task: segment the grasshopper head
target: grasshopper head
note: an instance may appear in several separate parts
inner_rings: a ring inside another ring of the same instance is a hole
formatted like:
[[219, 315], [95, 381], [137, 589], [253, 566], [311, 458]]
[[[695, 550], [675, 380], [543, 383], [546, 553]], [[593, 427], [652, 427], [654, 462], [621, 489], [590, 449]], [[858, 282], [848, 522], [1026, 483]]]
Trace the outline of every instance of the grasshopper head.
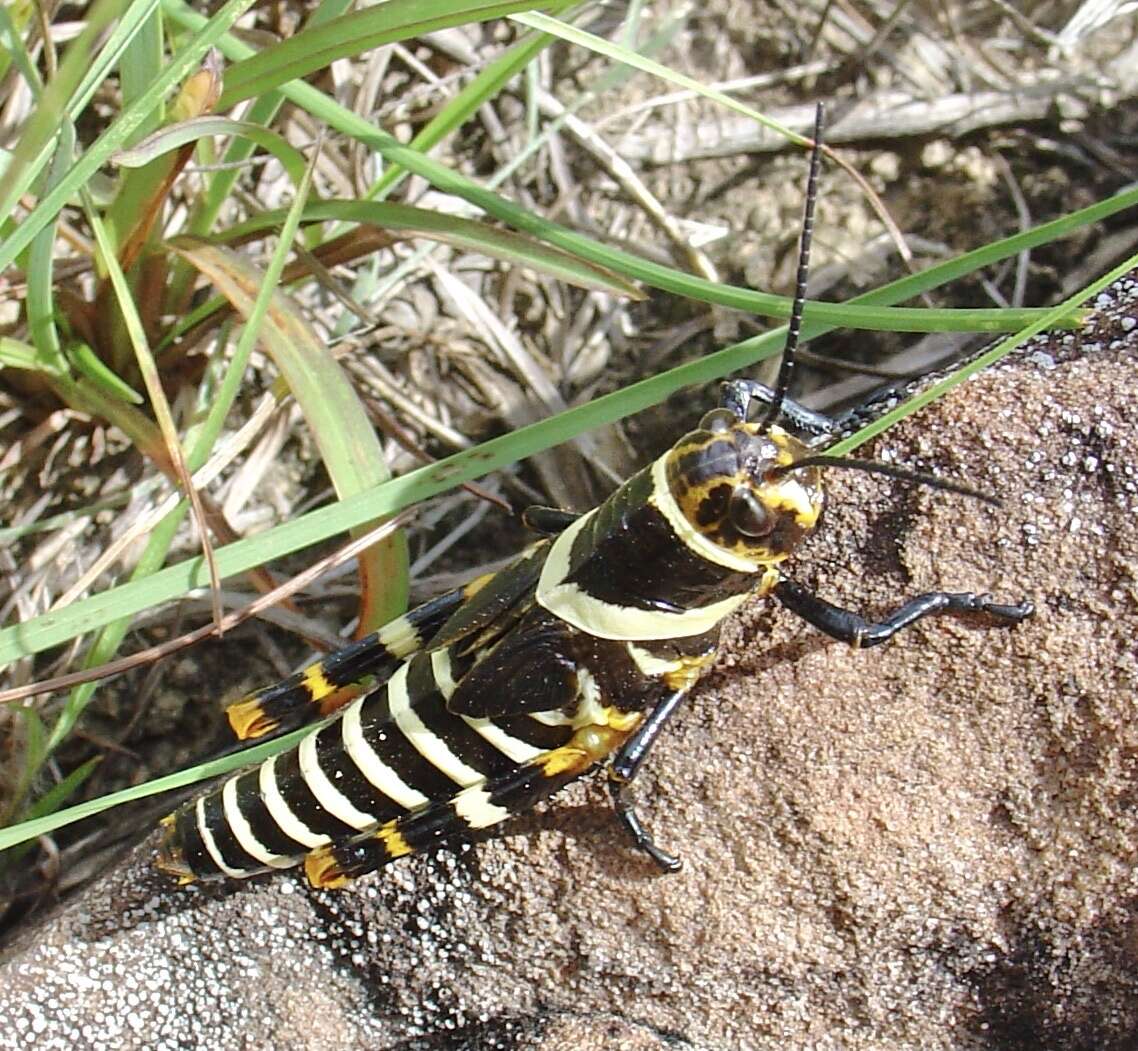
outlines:
[[740, 419], [728, 409], [716, 409], [704, 416], [699, 429], [683, 437], [672, 449], [667, 460], [667, 481], [674, 499], [694, 531], [721, 549], [759, 565], [770, 566], [785, 559], [818, 522], [824, 502], [820, 470], [810, 466], [794, 472], [785, 469], [809, 454], [808, 446], [776, 425], [764, 429]]

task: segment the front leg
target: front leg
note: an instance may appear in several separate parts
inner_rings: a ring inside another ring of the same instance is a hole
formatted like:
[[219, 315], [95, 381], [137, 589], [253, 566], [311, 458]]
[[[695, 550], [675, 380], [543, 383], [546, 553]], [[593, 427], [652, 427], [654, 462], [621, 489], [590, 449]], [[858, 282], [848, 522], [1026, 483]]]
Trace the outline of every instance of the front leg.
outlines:
[[[724, 382], [721, 386], [720, 407], [729, 409], [739, 420], [747, 420], [750, 402], [755, 401], [769, 406], [776, 398], [775, 392], [763, 383], [748, 379], [738, 379]], [[834, 418], [810, 409], [783, 395], [780, 401], [779, 418], [790, 423], [796, 432], [816, 440], [831, 436], [839, 425]]]
[[664, 726], [689, 692], [685, 689], [671, 693], [660, 702], [616, 754], [608, 770], [608, 784], [615, 812], [637, 847], [649, 855], [663, 871], [673, 873], [682, 867], [682, 860], [658, 847], [651, 836], [644, 828], [634, 810], [627, 791]]
[[783, 606], [829, 636], [862, 648], [874, 646], [886, 641], [898, 631], [927, 616], [945, 613], [981, 613], [1011, 624], [1017, 623], [1032, 615], [1035, 607], [1027, 600], [1014, 605], [996, 603], [989, 594], [932, 592], [912, 598], [880, 622], [871, 622], [859, 615], [817, 597], [791, 580], [784, 578], [775, 586], [774, 593]]

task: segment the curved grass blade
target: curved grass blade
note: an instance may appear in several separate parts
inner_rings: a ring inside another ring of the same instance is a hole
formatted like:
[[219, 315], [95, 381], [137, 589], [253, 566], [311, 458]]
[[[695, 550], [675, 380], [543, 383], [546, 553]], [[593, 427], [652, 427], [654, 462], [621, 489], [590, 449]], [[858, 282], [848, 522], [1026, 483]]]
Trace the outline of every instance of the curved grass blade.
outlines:
[[[54, 258], [58, 221], [57, 216], [34, 239], [27, 253], [26, 266], [27, 293], [26, 302], [26, 316], [28, 333], [44, 366], [57, 373], [66, 372], [62, 343], [56, 318], [57, 307], [54, 286]], [[45, 186], [49, 188], [59, 183], [65, 176], [73, 160], [76, 136], [74, 125], [66, 119], [60, 128], [55, 150], [48, 165]]]
[[387, 0], [383, 2], [301, 30], [291, 37], [241, 60], [227, 72], [225, 89], [218, 108], [223, 109], [324, 68], [337, 59], [356, 55], [383, 45], [466, 24], [487, 21], [530, 9], [534, 6], [532, 0], [450, 0], [445, 5], [433, 0]]
[[[191, 139], [175, 151], [156, 154], [143, 164], [128, 169], [104, 218], [116, 246], [120, 266], [128, 272], [146, 251], [152, 266], [159, 265], [165, 270], [165, 256], [160, 250], [158, 224], [165, 211], [170, 193], [179, 176], [194, 154], [194, 143]], [[221, 81], [220, 58], [213, 52], [207, 54], [201, 68], [195, 71], [181, 86], [170, 108], [172, 123], [209, 115], [220, 91]], [[154, 331], [163, 312], [160, 298], [151, 296], [141, 303], [149, 331]], [[155, 113], [156, 122], [167, 119]]]
[[[371, 489], [390, 477], [380, 444], [362, 403], [344, 372], [288, 298], [275, 290], [258, 335], [263, 349], [273, 359], [302, 410], [339, 498], [345, 499]], [[407, 559], [405, 542], [397, 536], [376, 545], [360, 559], [364, 607], [361, 613], [361, 627], [364, 633], [398, 615], [405, 607], [407, 595]], [[244, 318], [249, 316], [258, 293], [266, 284], [265, 275], [241, 256], [227, 248], [182, 238], [171, 242], [171, 248], [204, 274]], [[368, 523], [360, 522], [352, 528], [364, 528]]]
[[[601, 291], [637, 300], [646, 298], [638, 287], [610, 271], [527, 236], [481, 222], [406, 205], [356, 200], [312, 202], [305, 206], [302, 222], [338, 221], [367, 224], [383, 231], [424, 237], [516, 265], [529, 267], [581, 288]], [[262, 213], [234, 226], [210, 241], [220, 243], [246, 239], [249, 235], [276, 228], [284, 218], [284, 209]]]
[[27, 49], [23, 34], [32, 14], [31, 4], [13, 4], [0, 6], [0, 78], [4, 78], [13, 66], [33, 94], [33, 98], [38, 100], [42, 87], [36, 64]]
[[76, 371], [93, 383], [103, 388], [108, 395], [134, 405], [141, 405], [145, 400], [142, 395], [133, 388], [95, 354], [91, 347], [85, 343], [77, 343], [67, 349], [66, 354]]
[[151, 134], [131, 148], [120, 150], [111, 156], [110, 163], [125, 168], [142, 167], [158, 157], [206, 137], [223, 136], [246, 139], [270, 153], [279, 161], [295, 185], [300, 186], [307, 165], [304, 156], [280, 135], [257, 124], [225, 117], [212, 115], [197, 117], [167, 126]]

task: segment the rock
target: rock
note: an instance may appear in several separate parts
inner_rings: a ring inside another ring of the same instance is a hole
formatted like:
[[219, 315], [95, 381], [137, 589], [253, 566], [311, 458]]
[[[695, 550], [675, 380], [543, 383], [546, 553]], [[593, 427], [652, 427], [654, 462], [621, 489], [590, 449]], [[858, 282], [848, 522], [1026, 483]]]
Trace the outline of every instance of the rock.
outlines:
[[1031, 346], [889, 433], [869, 454], [938, 469], [1002, 495], [1003, 508], [855, 473], [833, 471], [828, 522], [795, 562], [794, 576], [832, 600], [876, 614], [927, 588], [987, 590], [1036, 602], [1037, 616], [1012, 630], [975, 617], [926, 620], [882, 648], [859, 652], [823, 637], [772, 604], [754, 604], [730, 627], [722, 655], [637, 782], [642, 816], [664, 847], [683, 853], [685, 870], [665, 878], [625, 844], [595, 778], [478, 844], [405, 860], [341, 893], [315, 893], [291, 875], [223, 887], [174, 889], [149, 868], [153, 840], [27, 935], [0, 965], [0, 1046], [50, 1048], [604, 1048], [1119, 1049], [1138, 1043], [1138, 815], [1135, 772], [1138, 609], [1138, 455], [1134, 341], [1114, 301], [1077, 344], [1060, 336]]

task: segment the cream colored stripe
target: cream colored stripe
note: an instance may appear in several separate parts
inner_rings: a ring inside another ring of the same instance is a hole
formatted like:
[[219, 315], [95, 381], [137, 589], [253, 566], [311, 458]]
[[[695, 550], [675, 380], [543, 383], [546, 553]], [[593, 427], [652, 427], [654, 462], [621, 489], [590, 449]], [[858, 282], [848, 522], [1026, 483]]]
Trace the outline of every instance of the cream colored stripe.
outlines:
[[559, 726], [570, 725], [574, 722], [572, 717], [559, 710], [536, 712], [528, 713], [529, 717], [537, 722], [547, 726]]
[[473, 829], [482, 828], [502, 822], [511, 816], [510, 811], [499, 805], [492, 803], [490, 795], [481, 784], [468, 788], [457, 794], [452, 801], [455, 812]]
[[[357, 809], [334, 785], [319, 765], [317, 750], [317, 733], [312, 733], [302, 740], [298, 750], [300, 772], [308, 787], [322, 807], [337, 818], [359, 831], [372, 828], [378, 824], [377, 819]], [[331, 726], [330, 731], [335, 732], [336, 726]]]
[[731, 597], [712, 604], [678, 613], [613, 605], [597, 599], [575, 584], [564, 584], [537, 595], [537, 601], [555, 615], [581, 630], [598, 637], [622, 641], [642, 641], [694, 636], [710, 630], [751, 596], [747, 593]]
[[407, 615], [403, 615], [385, 624], [377, 633], [377, 638], [391, 656], [401, 659], [418, 650], [422, 644], [418, 629], [409, 619]]
[[626, 646], [627, 651], [640, 672], [650, 678], [657, 678], [680, 669], [683, 665], [682, 661], [677, 659], [669, 660], [658, 657], [647, 650], [630, 641]]
[[228, 825], [238, 843], [244, 851], [264, 865], [281, 868], [290, 867], [296, 863], [295, 859], [272, 852], [257, 839], [250, 824], [240, 810], [238, 802], [237, 785], [240, 775], [228, 779], [222, 790], [222, 803]]
[[398, 728], [417, 751], [440, 772], [457, 784], [465, 787], [480, 781], [484, 778], [481, 773], [468, 765], [447, 746], [446, 742], [429, 730], [412, 708], [407, 682], [409, 665], [403, 665], [387, 684], [388, 701], [390, 710]]
[[249, 870], [232, 868], [225, 863], [211, 831], [206, 820], [204, 806], [206, 798], [202, 797], [198, 799], [195, 811], [199, 833], [205, 847], [211, 858], [219, 870], [226, 875], [235, 878], [240, 878], [249, 874]]
[[595, 510], [584, 515], [562, 532], [553, 542], [542, 568], [536, 591], [537, 602], [545, 606], [543, 598], [545, 593], [551, 591], [563, 583], [570, 570], [570, 557], [574, 541], [579, 533], [586, 527], [595, 513]]
[[747, 594], [732, 597], [710, 605], [678, 613], [621, 606], [604, 602], [589, 594], [576, 584], [564, 582], [570, 571], [570, 557], [574, 540], [591, 519], [595, 511], [577, 520], [554, 541], [543, 567], [535, 593], [536, 601], [552, 613], [578, 629], [598, 637], [623, 641], [653, 640], [692, 636], [709, 631], [747, 599]]
[[713, 563], [738, 572], [752, 573], [759, 570], [759, 564], [728, 551], [715, 544], [696, 529], [684, 514], [671, 491], [667, 478], [667, 459], [671, 453], [666, 453], [655, 461], [652, 466], [653, 490], [648, 501], [661, 512], [671, 527], [675, 536], [698, 556]]
[[798, 524], [810, 529], [816, 523], [821, 511], [821, 504], [812, 503], [809, 491], [794, 477], [785, 477], [777, 483], [778, 502], [774, 507], [788, 509], [794, 513]]
[[317, 848], [331, 841], [329, 837], [315, 833], [304, 824], [291, 810], [280, 792], [275, 773], [276, 755], [262, 763], [259, 774], [259, 786], [267, 809], [270, 815], [284, 834], [309, 849]]
[[[405, 783], [393, 769], [381, 760], [364, 738], [359, 714], [365, 701], [361, 700], [349, 705], [341, 722], [341, 732], [346, 752], [366, 779], [381, 793], [409, 811], [430, 802], [429, 798]], [[405, 673], [405, 666], [395, 674]]]
[[[476, 718], [461, 716], [467, 725], [478, 734], [489, 744], [514, 762], [524, 763], [541, 754], [543, 750], [512, 736], [488, 718]], [[431, 653], [432, 672], [437, 686], [443, 697], [449, 700], [457, 687], [453, 678], [449, 650], [441, 649]]]
[[489, 744], [511, 760], [520, 764], [531, 760], [545, 751], [513, 736], [489, 719], [463, 716], [464, 721]]
[[600, 688], [594, 676], [586, 669], [582, 667], [577, 670], [579, 697], [578, 705], [572, 716], [572, 725], [577, 729], [593, 725], [606, 725], [608, 720]]
[[453, 678], [452, 668], [449, 649], [444, 648], [431, 652], [430, 656], [432, 668], [432, 672], [436, 685], [443, 697], [449, 701], [457, 686]]
[[548, 726], [561, 726], [568, 725], [577, 730], [587, 726], [602, 726], [611, 725], [613, 721], [613, 709], [608, 706], [593, 675], [586, 668], [578, 668], [577, 673], [578, 687], [576, 707], [568, 714], [560, 710], [529, 713], [531, 719]]

